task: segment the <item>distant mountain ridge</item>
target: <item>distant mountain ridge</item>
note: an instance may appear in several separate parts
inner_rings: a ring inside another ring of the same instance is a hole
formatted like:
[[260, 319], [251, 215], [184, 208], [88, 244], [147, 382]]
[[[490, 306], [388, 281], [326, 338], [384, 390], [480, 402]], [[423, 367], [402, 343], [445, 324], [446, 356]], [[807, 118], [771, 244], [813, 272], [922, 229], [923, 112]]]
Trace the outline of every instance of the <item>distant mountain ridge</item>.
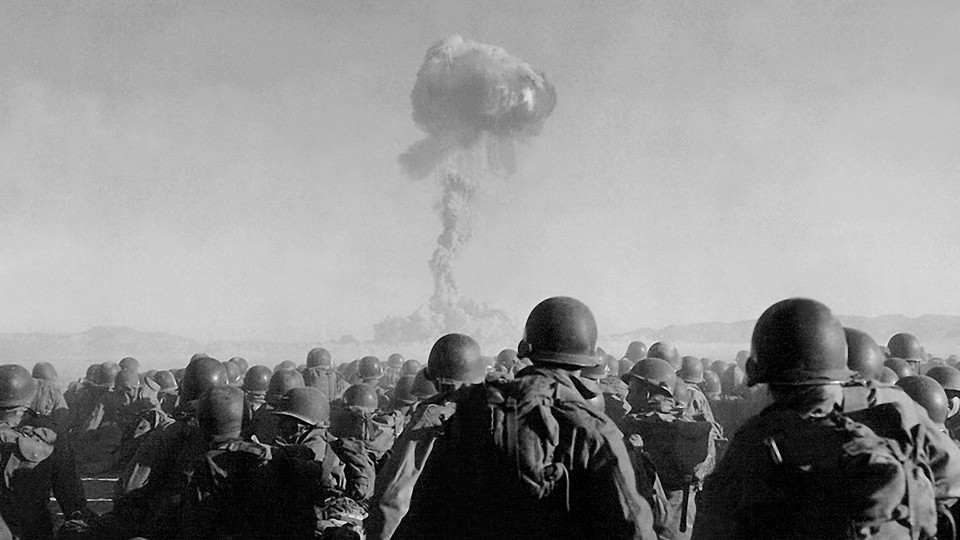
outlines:
[[[927, 350], [934, 354], [948, 354], [955, 350], [960, 351], [960, 316], [936, 315], [924, 315], [913, 318], [901, 315], [884, 315], [876, 317], [848, 316], [840, 315], [842, 325], [862, 330], [872, 336], [879, 344], [884, 345], [892, 335], [901, 332], [908, 332], [916, 335]], [[625, 333], [609, 336], [610, 340], [619, 341], [639, 339], [649, 343], [663, 340], [681, 343], [696, 344], [741, 344], [745, 349], [749, 344], [756, 319], [726, 323], [712, 322], [669, 326], [659, 330], [641, 328]]]
[[[0, 363], [14, 362], [29, 366], [38, 361], [51, 361], [68, 377], [80, 376], [89, 363], [111, 360], [116, 361], [125, 356], [133, 356], [148, 368], [181, 367], [191, 355], [197, 352], [204, 352], [222, 360], [239, 355], [251, 362], [272, 366], [284, 360], [303, 362], [308, 351], [315, 346], [325, 346], [332, 352], [336, 362], [348, 361], [366, 354], [386, 355], [392, 352], [400, 352], [408, 358], [426, 359], [431, 343], [392, 344], [388, 343], [361, 342], [348, 335], [336, 340], [297, 343], [222, 340], [208, 343], [164, 332], [144, 332], [126, 327], [96, 327], [78, 334], [0, 333]], [[640, 340], [650, 344], [656, 341], [666, 340], [679, 344], [682, 354], [729, 355], [740, 349], [748, 348], [755, 320], [730, 322], [710, 322], [668, 326], [662, 329], [640, 328], [624, 333], [601, 336], [600, 342], [612, 355], [622, 354], [630, 340]], [[913, 318], [900, 315], [884, 315], [878, 317], [840, 316], [842, 323], [866, 332], [883, 345], [894, 333], [907, 332], [915, 334], [930, 353], [943, 356], [960, 351], [960, 316], [928, 315]], [[497, 344], [483, 344], [487, 354], [496, 354], [500, 347], [516, 347], [515, 343]]]

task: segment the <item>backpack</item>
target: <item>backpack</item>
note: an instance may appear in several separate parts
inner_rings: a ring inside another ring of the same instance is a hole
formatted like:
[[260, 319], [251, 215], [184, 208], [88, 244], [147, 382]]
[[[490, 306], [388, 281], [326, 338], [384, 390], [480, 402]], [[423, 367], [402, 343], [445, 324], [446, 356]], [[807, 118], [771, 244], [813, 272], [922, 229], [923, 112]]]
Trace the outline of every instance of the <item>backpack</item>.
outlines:
[[236, 439], [214, 445], [199, 459], [191, 473], [183, 494], [185, 537], [194, 538], [257, 538], [259, 531], [269, 528], [270, 519], [275, 515], [269, 503], [276, 500], [277, 487], [270, 463], [272, 457], [270, 448], [252, 442]]
[[767, 492], [754, 495], [767, 499], [762, 503], [768, 508], [777, 508], [777, 500], [781, 501], [781, 508], [792, 509], [777, 516], [777, 529], [792, 532], [789, 538], [802, 537], [857, 539], [889, 535], [902, 537], [904, 527], [908, 530], [912, 539], [935, 538], [937, 513], [931, 474], [919, 449], [910, 444], [909, 433], [898, 434], [892, 426], [899, 425], [902, 412], [898, 403], [888, 403], [848, 414], [834, 412], [824, 417], [803, 418], [793, 412], [776, 410], [765, 413], [763, 424], [768, 427], [762, 442], [772, 464], [772, 474], [767, 483]]
[[[583, 424], [586, 417], [608, 423], [608, 419], [589, 405], [578, 391], [563, 384], [553, 377], [537, 374], [512, 380], [503, 379], [488, 381], [483, 384], [461, 388], [455, 414], [448, 422], [443, 436], [456, 461], [447, 465], [449, 477], [455, 477], [464, 497], [454, 497], [448, 514], [459, 517], [450, 524], [456, 530], [443, 532], [449, 536], [464, 531], [498, 530], [500, 526], [489, 521], [509, 507], [512, 518], [506, 527], [519, 538], [564, 538], [577, 532], [569, 530], [571, 510], [571, 474], [564, 462], [569, 445], [574, 445], [579, 441], [561, 440], [561, 424]], [[470, 519], [477, 520], [475, 524], [467, 523]]]

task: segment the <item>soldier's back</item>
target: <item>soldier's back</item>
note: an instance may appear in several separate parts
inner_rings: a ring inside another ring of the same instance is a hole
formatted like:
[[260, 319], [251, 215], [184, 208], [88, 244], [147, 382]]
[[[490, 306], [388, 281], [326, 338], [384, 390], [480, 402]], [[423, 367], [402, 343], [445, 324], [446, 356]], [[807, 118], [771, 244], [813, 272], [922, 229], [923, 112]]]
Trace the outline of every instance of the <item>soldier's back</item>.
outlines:
[[635, 481], [620, 433], [608, 417], [592, 409], [578, 392], [574, 377], [567, 373], [528, 367], [515, 381], [495, 381], [463, 389], [454, 416], [444, 430], [442, 451], [437, 456], [436, 465], [422, 478], [424, 497], [417, 503], [425, 508], [413, 509], [421, 516], [420, 531], [407, 531], [410, 537], [447, 538], [653, 538], [651, 509], [637, 493]]

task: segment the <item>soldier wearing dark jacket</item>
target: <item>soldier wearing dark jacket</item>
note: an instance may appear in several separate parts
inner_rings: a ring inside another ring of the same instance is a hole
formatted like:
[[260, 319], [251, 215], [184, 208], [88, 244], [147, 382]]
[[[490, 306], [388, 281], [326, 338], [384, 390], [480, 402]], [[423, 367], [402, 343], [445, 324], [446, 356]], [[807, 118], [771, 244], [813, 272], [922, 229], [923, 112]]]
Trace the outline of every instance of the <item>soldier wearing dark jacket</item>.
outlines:
[[937, 499], [951, 503], [960, 493], [960, 449], [938, 430], [925, 413], [901, 391], [858, 382], [847, 366], [847, 345], [843, 328], [825, 305], [809, 299], [789, 299], [770, 306], [758, 320], [752, 337], [753, 355], [747, 362], [748, 384], [766, 383], [772, 403], [740, 428], [714, 474], [708, 477], [698, 502], [700, 510], [693, 534], [693, 539], [797, 538], [933, 538], [937, 525]]
[[52, 518], [48, 507], [51, 490], [67, 518], [82, 519], [86, 513], [86, 500], [71, 457], [57, 443], [57, 433], [47, 428], [21, 425], [28, 404], [35, 394], [37, 383], [23, 366], [9, 364], [0, 366], [0, 465], [4, 472], [0, 489], [0, 514], [15, 538], [53, 540]]
[[603, 538], [608, 539], [654, 538], [651, 508], [637, 492], [635, 479], [620, 432], [607, 416], [585, 400], [586, 385], [579, 377], [580, 368], [597, 365], [596, 344], [597, 330], [594, 316], [584, 304], [571, 298], [557, 297], [543, 301], [530, 313], [518, 351], [520, 357], [529, 358], [534, 365], [519, 372], [515, 381], [499, 380], [462, 388], [453, 417], [449, 420], [430, 458], [431, 462], [420, 478], [408, 513], [419, 517], [415, 530], [404, 530], [404, 537], [478, 539], [501, 538], [553, 539]]
[[218, 360], [206, 357], [200, 357], [191, 361], [185, 370], [176, 422], [152, 431], [141, 444], [119, 480], [115, 502], [115, 512], [118, 522], [129, 536], [142, 535], [151, 538], [169, 538], [177, 536], [180, 526], [178, 516], [181, 510], [182, 494], [194, 466], [207, 450], [207, 442], [200, 428], [196, 415], [200, 397], [209, 389], [226, 385], [227, 379], [226, 371]]

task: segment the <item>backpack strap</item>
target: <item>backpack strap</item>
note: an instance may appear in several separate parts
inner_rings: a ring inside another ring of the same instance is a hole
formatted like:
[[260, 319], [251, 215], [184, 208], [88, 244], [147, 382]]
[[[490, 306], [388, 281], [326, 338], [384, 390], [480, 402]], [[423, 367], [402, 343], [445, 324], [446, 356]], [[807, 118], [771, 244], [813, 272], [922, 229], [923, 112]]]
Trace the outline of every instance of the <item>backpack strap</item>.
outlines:
[[503, 405], [504, 423], [506, 434], [505, 448], [509, 456], [514, 463], [516, 472], [520, 475], [520, 459], [518, 450], [519, 440], [518, 409], [518, 404], [516, 398], [512, 397], [508, 397]]

